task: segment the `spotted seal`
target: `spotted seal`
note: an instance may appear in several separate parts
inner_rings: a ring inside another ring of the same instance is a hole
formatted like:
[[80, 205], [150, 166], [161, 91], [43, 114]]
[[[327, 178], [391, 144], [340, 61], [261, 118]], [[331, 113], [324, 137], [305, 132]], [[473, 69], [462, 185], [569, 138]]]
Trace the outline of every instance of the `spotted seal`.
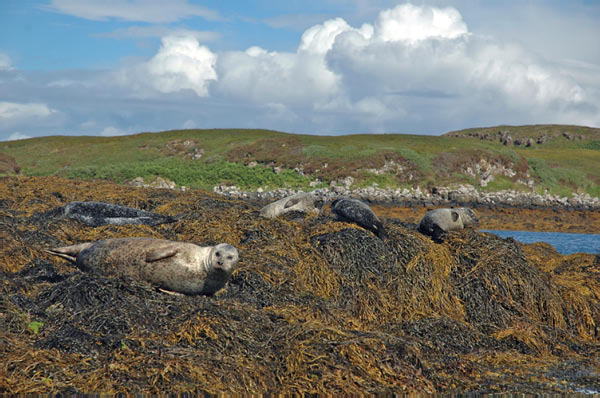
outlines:
[[108, 203], [92, 201], [81, 202], [80, 200], [75, 202], [71, 202], [66, 205], [50, 211], [48, 215], [63, 218], [69, 218], [77, 220], [89, 226], [95, 227], [110, 224], [114, 225], [137, 224], [143, 224], [153, 226], [176, 221], [176, 218], [124, 206]]
[[387, 233], [384, 228], [382, 223], [369, 206], [360, 200], [347, 198], [338, 198], [331, 203], [331, 212], [335, 215], [337, 220], [354, 223], [373, 232], [377, 236], [382, 239], [384, 239], [388, 237]]
[[430, 236], [435, 240], [439, 240], [442, 234], [449, 231], [460, 230], [468, 226], [478, 224], [479, 219], [473, 210], [469, 208], [458, 208], [454, 209], [448, 208], [429, 210], [420, 221], [418, 229], [421, 233]]
[[310, 193], [301, 192], [294, 195], [286, 197], [263, 207], [260, 211], [260, 216], [267, 218], [275, 218], [292, 211], [298, 211], [306, 213], [312, 212], [313, 213], [319, 213], [315, 206], [315, 196]]
[[117, 276], [127, 276], [146, 281], [166, 290], [191, 295], [211, 295], [223, 287], [229, 279], [238, 261], [239, 257], [237, 249], [229, 244], [222, 243], [215, 246], [203, 247], [190, 243], [176, 242], [167, 240], [147, 238], [115, 238], [50, 249], [46, 251], [70, 261], [86, 272], [96, 272], [104, 275]]

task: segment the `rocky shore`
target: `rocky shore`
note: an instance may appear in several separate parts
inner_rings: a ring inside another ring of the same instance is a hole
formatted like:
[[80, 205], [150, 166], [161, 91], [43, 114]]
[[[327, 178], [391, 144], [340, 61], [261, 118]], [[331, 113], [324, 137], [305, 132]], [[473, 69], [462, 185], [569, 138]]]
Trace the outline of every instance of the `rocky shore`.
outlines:
[[[423, 189], [419, 187], [412, 189], [403, 188], [393, 189], [386, 189], [373, 186], [365, 188], [352, 189], [347, 185], [333, 185], [328, 188], [317, 188], [312, 191], [316, 196], [325, 200], [340, 196], [347, 196], [356, 197], [372, 203], [387, 203], [405, 207], [425, 206], [423, 207], [450, 205], [499, 206], [505, 206], [523, 208], [549, 208], [575, 210], [600, 210], [600, 198], [592, 197], [588, 194], [574, 194], [570, 197], [563, 197], [547, 193], [543, 195], [531, 192], [508, 190], [493, 192], [480, 192], [471, 185], [461, 185], [457, 187], [439, 187], [431, 189]], [[214, 193], [233, 199], [269, 200], [282, 198], [300, 192], [297, 190], [286, 188], [271, 190], [244, 191], [235, 186], [221, 185], [213, 188]]]

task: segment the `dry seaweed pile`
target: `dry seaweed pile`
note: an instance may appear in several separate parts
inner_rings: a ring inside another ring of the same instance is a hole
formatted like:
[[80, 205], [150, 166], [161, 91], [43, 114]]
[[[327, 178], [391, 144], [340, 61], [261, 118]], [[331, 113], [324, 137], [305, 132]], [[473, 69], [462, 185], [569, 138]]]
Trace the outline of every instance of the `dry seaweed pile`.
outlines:
[[[0, 183], [0, 357], [0, 392], [172, 392], [215, 393], [219, 392], [320, 393], [494, 392], [505, 391], [536, 392], [594, 391], [600, 383], [600, 260], [592, 255], [561, 256], [547, 245], [524, 245], [472, 230], [450, 233], [443, 244], [435, 244], [401, 220], [384, 220], [391, 239], [383, 241], [359, 227], [335, 221], [331, 217], [290, 214], [275, 220], [259, 219], [257, 204], [226, 200], [201, 191], [183, 192], [125, 187], [103, 182], [92, 183], [51, 178], [1, 178]], [[227, 287], [212, 297], [173, 296], [136, 281], [85, 274], [60, 259], [44, 254], [45, 248], [113, 237], [143, 236], [206, 244], [226, 242], [239, 248], [240, 263]], [[129, 206], [178, 218], [176, 222], [154, 226], [133, 225], [89, 227], [78, 221], [54, 216], [52, 210], [73, 201], [93, 200]]]

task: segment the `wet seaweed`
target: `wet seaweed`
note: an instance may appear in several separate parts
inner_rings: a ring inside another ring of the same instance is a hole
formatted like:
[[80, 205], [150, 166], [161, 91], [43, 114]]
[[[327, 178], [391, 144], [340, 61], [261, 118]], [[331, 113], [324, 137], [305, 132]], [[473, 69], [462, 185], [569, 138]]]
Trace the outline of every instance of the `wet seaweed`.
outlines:
[[[0, 393], [186, 393], [198, 395], [223, 393], [326, 394], [482, 393], [505, 392], [556, 393], [585, 390], [598, 385], [600, 341], [600, 273], [595, 255], [562, 256], [544, 245], [526, 245], [469, 229], [447, 234], [443, 243], [436, 243], [416, 231], [414, 224], [396, 219], [383, 219], [390, 238], [384, 241], [358, 226], [337, 222], [329, 215], [290, 214], [270, 221], [257, 217], [261, 204], [222, 198], [206, 192], [131, 188], [104, 182], [71, 181], [53, 177], [39, 178], [0, 178], [0, 340]], [[225, 288], [212, 297], [170, 295], [140, 281], [84, 273], [62, 260], [44, 253], [45, 248], [107, 238], [143, 236], [205, 244], [228, 242], [240, 250], [240, 265]], [[119, 225], [87, 226], [75, 220], [56, 218], [50, 211], [77, 200], [106, 201], [178, 218], [176, 222], [158, 225]]]

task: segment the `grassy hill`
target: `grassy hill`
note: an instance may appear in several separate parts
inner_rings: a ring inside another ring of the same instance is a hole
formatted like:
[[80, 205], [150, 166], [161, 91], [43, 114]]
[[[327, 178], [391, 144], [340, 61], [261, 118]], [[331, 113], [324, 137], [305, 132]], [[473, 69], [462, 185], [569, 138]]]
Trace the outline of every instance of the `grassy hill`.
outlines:
[[[0, 143], [0, 155], [10, 167], [0, 168], [0, 173], [36, 176], [54, 175], [72, 178], [113, 180], [120, 183], [141, 176], [147, 181], [159, 176], [170, 179], [180, 186], [209, 189], [221, 183], [238, 186], [245, 189], [289, 187], [328, 186], [349, 176], [353, 178], [353, 187], [371, 186], [374, 182], [380, 187], [430, 187], [467, 183], [484, 190], [514, 189], [567, 195], [573, 192], [581, 192], [600, 197], [600, 129], [573, 126], [537, 125], [533, 126], [503, 126], [463, 130], [439, 136], [405, 135], [394, 134], [376, 135], [318, 136], [291, 134], [266, 130], [221, 129], [209, 130], [179, 130], [114, 137], [80, 137], [52, 136]], [[500, 138], [511, 135], [512, 141], [505, 145]], [[535, 142], [526, 147], [528, 137]]]

